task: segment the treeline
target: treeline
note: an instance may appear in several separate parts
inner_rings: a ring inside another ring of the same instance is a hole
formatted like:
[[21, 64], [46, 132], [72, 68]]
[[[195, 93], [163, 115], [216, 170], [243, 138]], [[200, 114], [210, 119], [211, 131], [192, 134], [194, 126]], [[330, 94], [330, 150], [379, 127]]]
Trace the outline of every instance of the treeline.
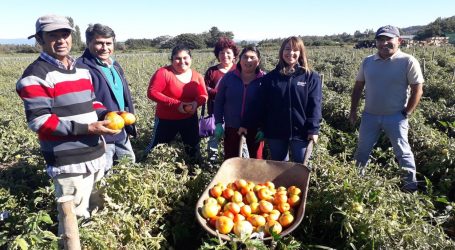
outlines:
[[415, 39], [418, 40], [425, 40], [426, 38], [438, 36], [449, 36], [455, 34], [455, 16], [451, 16], [453, 17], [445, 18], [438, 18], [433, 22], [425, 26], [416, 33]]
[[191, 49], [195, 49], [212, 48], [220, 37], [227, 37], [233, 39], [235, 35], [230, 31], [220, 31], [217, 27], [213, 26], [208, 32], [204, 32], [199, 34], [188, 33], [184, 33], [174, 37], [168, 36], [161, 36], [151, 39], [129, 39], [125, 41], [125, 47], [128, 49], [146, 49], [151, 47], [156, 48], [164, 49], [168, 49], [173, 47], [177, 44], [184, 44]]

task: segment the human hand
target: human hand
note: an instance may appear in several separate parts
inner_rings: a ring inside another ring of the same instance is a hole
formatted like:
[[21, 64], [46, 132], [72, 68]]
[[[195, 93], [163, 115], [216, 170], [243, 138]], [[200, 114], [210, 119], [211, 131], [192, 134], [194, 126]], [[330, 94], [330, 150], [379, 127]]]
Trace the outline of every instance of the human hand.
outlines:
[[237, 132], [239, 136], [240, 135], [247, 135], [247, 129], [243, 127], [240, 127]]
[[109, 120], [102, 120], [104, 121], [99, 121], [88, 124], [88, 132], [89, 134], [104, 135], [112, 135], [117, 134], [121, 132], [121, 130], [113, 130], [106, 127], [110, 122]]
[[215, 137], [218, 141], [223, 137], [224, 133], [224, 129], [221, 123], [217, 123], [215, 128], [215, 132], [214, 133]]
[[258, 130], [255, 137], [255, 142], [258, 143], [264, 140], [264, 133], [260, 130]]
[[307, 139], [309, 140], [313, 140], [314, 143], [317, 143], [318, 137], [318, 135], [308, 135]]

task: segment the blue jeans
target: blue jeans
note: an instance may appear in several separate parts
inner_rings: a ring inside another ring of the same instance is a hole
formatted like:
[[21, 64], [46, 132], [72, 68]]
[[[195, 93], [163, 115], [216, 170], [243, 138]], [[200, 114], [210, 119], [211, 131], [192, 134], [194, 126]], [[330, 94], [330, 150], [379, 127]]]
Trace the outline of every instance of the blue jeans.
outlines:
[[382, 129], [391, 142], [395, 155], [398, 160], [399, 165], [404, 171], [402, 178], [403, 178], [404, 184], [403, 188], [410, 191], [413, 191], [417, 189], [416, 173], [416, 168], [413, 154], [408, 141], [408, 131], [409, 127], [408, 120], [400, 112], [390, 115], [374, 115], [364, 112], [363, 112], [361, 120], [358, 143], [354, 157], [362, 173], [369, 162], [369, 157], [373, 148], [377, 141]]
[[106, 165], [105, 172], [107, 172], [112, 168], [114, 161], [115, 160], [120, 159], [124, 157], [129, 157], [134, 164], [135, 160], [135, 155], [132, 148], [131, 143], [128, 137], [129, 136], [125, 136], [125, 141], [118, 141], [114, 143], [106, 143]]
[[303, 163], [305, 152], [308, 144], [308, 140], [299, 140], [293, 139], [289, 140], [271, 139], [266, 139], [269, 146], [272, 160], [281, 161], [289, 161], [289, 149], [291, 152], [293, 162]]

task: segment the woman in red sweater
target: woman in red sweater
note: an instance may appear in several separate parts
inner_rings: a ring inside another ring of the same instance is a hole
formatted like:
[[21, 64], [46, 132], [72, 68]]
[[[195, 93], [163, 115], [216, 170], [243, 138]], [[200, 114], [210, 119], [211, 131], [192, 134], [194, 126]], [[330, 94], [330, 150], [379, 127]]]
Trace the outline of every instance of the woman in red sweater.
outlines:
[[156, 109], [154, 125], [154, 130], [151, 141], [145, 150], [145, 156], [158, 144], [163, 143], [169, 143], [179, 133], [185, 146], [185, 152], [194, 159], [200, 156], [199, 144], [200, 140], [198, 126], [197, 107], [203, 105], [206, 101], [208, 96], [202, 75], [191, 69], [191, 52], [185, 45], [178, 45], [172, 49], [171, 58], [171, 65], [166, 66], [159, 68], [151, 78], [147, 92], [148, 98], [156, 102]]

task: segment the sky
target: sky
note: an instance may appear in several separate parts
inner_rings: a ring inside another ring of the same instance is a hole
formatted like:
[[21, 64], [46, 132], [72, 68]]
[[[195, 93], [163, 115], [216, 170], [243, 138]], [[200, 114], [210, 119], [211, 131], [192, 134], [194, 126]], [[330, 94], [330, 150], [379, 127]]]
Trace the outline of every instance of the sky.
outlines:
[[62, 1], [52, 0], [10, 0], [2, 3], [2, 13], [0, 17], [0, 39], [23, 39], [35, 33], [35, 23], [38, 17], [47, 14], [56, 14], [72, 17], [76, 25], [80, 27], [82, 35], [90, 23], [101, 23], [109, 26], [115, 31], [117, 40], [122, 41], [131, 38], [153, 38], [163, 35], [175, 36], [184, 33], [199, 33], [206, 32], [215, 25], [220, 31], [233, 31], [235, 40], [261, 40], [269, 38], [282, 38], [294, 35], [327, 35], [340, 34], [344, 32], [351, 34], [358, 30], [362, 32], [369, 28], [375, 30], [381, 26], [389, 24], [402, 28], [417, 25], [425, 25], [440, 17], [445, 18], [455, 15], [455, 0], [433, 0], [429, 1], [401, 0], [362, 1], [348, 0], [231, 0], [226, 1], [214, 0], [126, 0], [121, 1], [85, 0]]

